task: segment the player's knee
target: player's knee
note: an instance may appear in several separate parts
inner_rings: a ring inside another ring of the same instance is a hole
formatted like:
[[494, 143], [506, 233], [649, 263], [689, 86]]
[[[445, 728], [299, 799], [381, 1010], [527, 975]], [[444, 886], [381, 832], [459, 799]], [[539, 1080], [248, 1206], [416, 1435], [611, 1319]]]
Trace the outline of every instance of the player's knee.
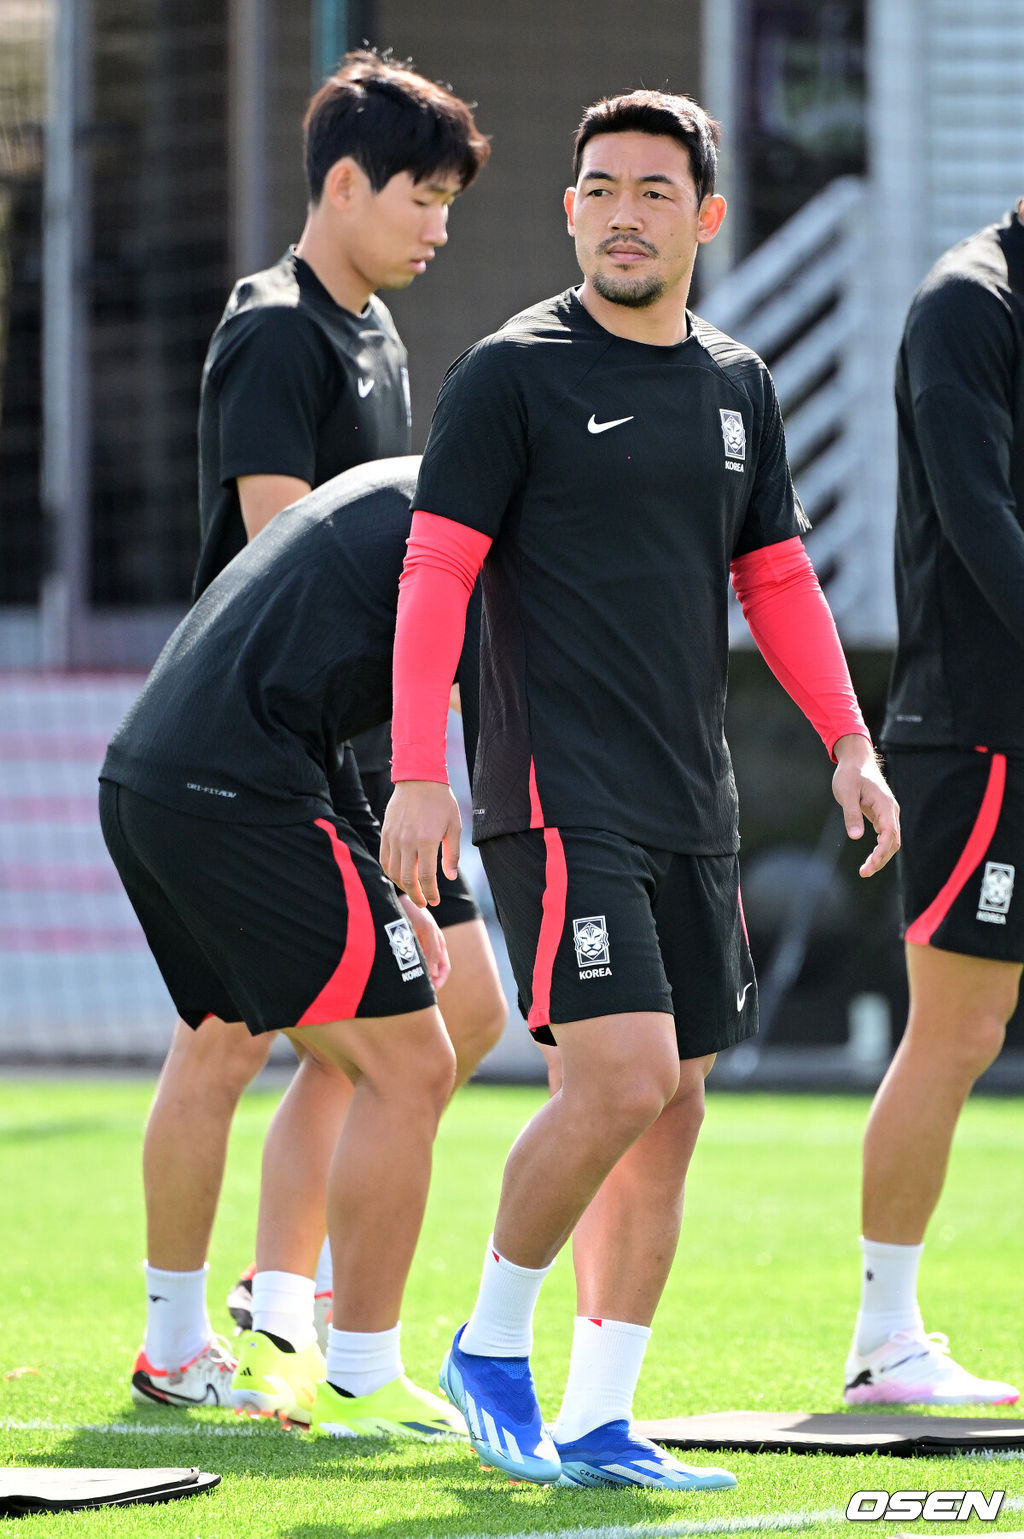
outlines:
[[986, 1006], [982, 1005], [972, 1012], [964, 1024], [964, 1029], [957, 1039], [957, 1055], [962, 1065], [976, 1078], [993, 1063], [1000, 1054], [1005, 1043], [1006, 1025], [1013, 1012], [1012, 1004], [1005, 1013], [1002, 1003], [992, 1003]]
[[439, 1032], [428, 1048], [418, 1053], [411, 1067], [413, 1072], [405, 1078], [404, 1091], [410, 1106], [410, 1114], [422, 1117], [436, 1126], [452, 1094], [455, 1084], [457, 1061], [454, 1048], [444, 1032]]
[[679, 1062], [666, 1058], [665, 1062], [657, 1061], [631, 1066], [622, 1074], [604, 1082], [597, 1093], [592, 1111], [595, 1126], [606, 1129], [609, 1134], [631, 1141], [655, 1122], [676, 1095], [678, 1088]]
[[216, 1076], [224, 1094], [237, 1100], [252, 1081], [266, 1065], [273, 1040], [273, 1034], [262, 1034], [257, 1036], [248, 1036], [226, 1045], [215, 1061]]
[[508, 1019], [508, 1007], [503, 992], [499, 989], [479, 1000], [464, 1022], [456, 1044], [460, 1065], [474, 1067], [498, 1044]]
[[161, 1098], [185, 1097], [190, 1105], [200, 1101], [233, 1107], [245, 1089], [266, 1064], [274, 1034], [252, 1036], [238, 1023], [227, 1023], [211, 1020], [197, 1031], [183, 1030], [177, 1035], [161, 1076], [158, 1094]]

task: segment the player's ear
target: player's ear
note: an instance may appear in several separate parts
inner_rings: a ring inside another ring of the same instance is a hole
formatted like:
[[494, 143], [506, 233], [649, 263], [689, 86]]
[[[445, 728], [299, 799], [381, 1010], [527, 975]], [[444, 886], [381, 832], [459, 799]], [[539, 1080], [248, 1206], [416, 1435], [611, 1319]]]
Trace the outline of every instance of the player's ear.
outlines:
[[334, 163], [328, 170], [324, 179], [322, 199], [327, 199], [334, 207], [343, 208], [350, 204], [356, 189], [359, 176], [363, 174], [353, 158], [346, 155]]
[[567, 222], [568, 232], [571, 237], [575, 235], [574, 215], [575, 193], [575, 188], [570, 186], [566, 190], [564, 196], [563, 204], [567, 218]]
[[717, 235], [726, 214], [726, 200], [721, 195], [709, 194], [704, 198], [699, 211], [697, 239], [699, 243], [707, 243]]

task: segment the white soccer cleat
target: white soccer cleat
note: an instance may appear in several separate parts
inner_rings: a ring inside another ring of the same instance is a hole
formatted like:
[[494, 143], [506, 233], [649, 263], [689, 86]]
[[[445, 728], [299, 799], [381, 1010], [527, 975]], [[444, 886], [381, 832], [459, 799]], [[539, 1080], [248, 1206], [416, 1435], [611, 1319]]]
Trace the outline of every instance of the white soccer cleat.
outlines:
[[175, 1370], [157, 1369], [149, 1361], [141, 1348], [134, 1366], [131, 1383], [132, 1399], [141, 1404], [154, 1404], [183, 1408], [207, 1406], [231, 1407], [231, 1381], [237, 1365], [226, 1341], [217, 1337], [191, 1361]]
[[976, 1377], [952, 1359], [945, 1334], [900, 1331], [866, 1356], [852, 1351], [846, 1364], [844, 1398], [849, 1405], [990, 1405], [1013, 1404], [1020, 1398], [1018, 1389], [1007, 1383]]

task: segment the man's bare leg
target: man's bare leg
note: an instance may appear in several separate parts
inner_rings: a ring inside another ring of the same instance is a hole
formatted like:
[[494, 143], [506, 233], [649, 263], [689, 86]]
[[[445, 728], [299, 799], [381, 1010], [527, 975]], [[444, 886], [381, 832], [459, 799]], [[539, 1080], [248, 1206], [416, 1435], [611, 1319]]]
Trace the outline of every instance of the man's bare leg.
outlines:
[[[437, 1007], [407, 1014], [290, 1029], [302, 1062], [275, 1120], [275, 1135], [265, 1151], [253, 1299], [254, 1332], [243, 1339], [233, 1387], [236, 1405], [308, 1422], [326, 1396], [330, 1405], [318, 1424], [329, 1426], [343, 1415], [356, 1415], [350, 1396], [361, 1397], [402, 1378], [399, 1311], [425, 1208], [435, 1133], [454, 1081], [455, 1055]], [[324, 1209], [325, 1146], [332, 1134], [336, 1139], [326, 1183], [326, 1208], [332, 1255], [334, 1319], [327, 1337], [326, 1366], [301, 1315], [302, 1299], [312, 1314], [312, 1273]]]
[[[495, 1230], [474, 1312], [442, 1366], [442, 1382], [472, 1423], [474, 1414], [483, 1427], [474, 1446], [499, 1467], [543, 1482], [585, 1468], [580, 1481], [588, 1484], [595, 1460], [622, 1476], [626, 1465], [639, 1482], [673, 1489], [735, 1486], [735, 1477], [717, 1468], [694, 1469], [631, 1435], [632, 1397], [650, 1332], [645, 1322], [651, 1318], [667, 1277], [678, 1235], [685, 1177], [703, 1115], [703, 1081], [713, 1058], [679, 1062], [673, 1017], [652, 1011], [552, 1027], [560, 1053], [547, 1055], [552, 1096], [520, 1136], [508, 1159]], [[566, 1236], [576, 1229], [580, 1305], [603, 1313], [579, 1322], [602, 1339], [596, 1344], [574, 1338], [574, 1371], [555, 1433], [564, 1454], [545, 1430], [531, 1385], [524, 1387], [521, 1359], [530, 1353], [533, 1308], [546, 1271]], [[598, 1428], [603, 1429], [597, 1446], [579, 1441]]]
[[465, 1083], [488, 1052], [498, 1043], [507, 1020], [508, 1010], [486, 926], [481, 918], [445, 927], [444, 932], [451, 968], [448, 979], [437, 994], [438, 1004], [455, 1051], [457, 1062], [455, 1089]]
[[195, 1032], [179, 1019], [159, 1080], [144, 1139], [143, 1164], [147, 1229], [147, 1257], [151, 1265], [172, 1272], [192, 1272], [205, 1265], [225, 1166], [230, 1125], [242, 1092], [266, 1064], [272, 1037], [252, 1037], [242, 1022], [226, 1023], [212, 1016]]
[[[685, 1180], [704, 1115], [704, 1083], [715, 1056], [681, 1062], [679, 1090], [659, 1117], [621, 1157], [583, 1214], [573, 1234], [573, 1254], [577, 1288], [577, 1309], [568, 1381], [553, 1436], [558, 1444], [569, 1444], [610, 1422], [631, 1421], [633, 1401], [654, 1314], [671, 1270], [681, 1226]], [[562, 1080], [559, 1050], [546, 1048], [550, 1087], [555, 1094]]]
[[[482, 918], [445, 927], [444, 932], [451, 968], [448, 980], [438, 992], [437, 999], [456, 1057], [455, 1090], [467, 1081], [485, 1056], [498, 1043], [507, 1021], [508, 1009], [486, 927]], [[316, 1272], [317, 1292], [330, 1288], [331, 1263], [329, 1245], [321, 1248]], [[326, 1188], [326, 1160], [323, 1167], [323, 1183]]]
[[[352, 1097], [332, 1159], [327, 1182], [327, 1215], [334, 1259], [334, 1324], [337, 1329], [356, 1332], [380, 1332], [397, 1324], [403, 1291], [420, 1230], [430, 1178], [433, 1140], [454, 1080], [455, 1056], [437, 1008], [400, 1016], [294, 1029], [302, 1046], [348, 1076], [353, 1085]], [[268, 1250], [257, 1258], [261, 1267], [269, 1263], [283, 1270], [296, 1270], [303, 1260], [291, 1230], [291, 1211], [265, 1212], [261, 1195], [260, 1236]], [[309, 1174], [286, 1155], [299, 1182]], [[278, 1180], [272, 1188], [278, 1200], [287, 1183]]]
[[354, 1094], [351, 1080], [339, 1067], [293, 1040], [299, 1059], [298, 1067], [273, 1116], [264, 1145], [256, 1252], [258, 1270], [284, 1271], [312, 1278], [326, 1231], [326, 1196], [328, 1171], [341, 1128]]
[[672, 1267], [682, 1220], [685, 1181], [704, 1116], [704, 1081], [714, 1062], [714, 1054], [702, 1059], [684, 1060], [680, 1065], [680, 1088], [658, 1118], [619, 1159], [580, 1219], [573, 1234], [573, 1255], [577, 1289], [577, 1315], [604, 1318], [650, 1326]]
[[917, 1298], [917, 1280], [926, 1229], [942, 1192], [958, 1117], [976, 1079], [998, 1057], [1018, 995], [1021, 965], [987, 960], [911, 943], [906, 948], [910, 1003], [907, 1030], [873, 1102], [865, 1137], [862, 1202], [862, 1294], [845, 1379], [845, 1398], [849, 1404], [901, 1403], [986, 1404], [1015, 1401], [1018, 1391], [1002, 1381], [979, 1379], [956, 1363], [940, 1343], [926, 1337]]
[[583, 1212], [621, 1156], [660, 1115], [679, 1088], [679, 1063], [671, 1015], [640, 1011], [553, 1027], [562, 1058], [562, 1087], [529, 1122], [513, 1146], [506, 1164], [494, 1235], [497, 1251], [519, 1266], [536, 1269], [548, 1266], [571, 1234]]
[[863, 1231], [866, 1238], [890, 1244], [919, 1245], [942, 1191], [957, 1120], [976, 1079], [995, 1060], [1004, 1045], [1006, 1025], [1016, 1007], [1021, 971], [1020, 965], [982, 959], [909, 943], [906, 948], [910, 1006], [907, 1029], [873, 1102], [864, 1142]]
[[[179, 1019], [157, 1088], [146, 1131], [143, 1154], [147, 1231], [147, 1315], [143, 1348], [133, 1373], [133, 1393], [139, 1398], [162, 1403], [187, 1403], [212, 1391], [220, 1403], [226, 1403], [233, 1358], [218, 1342], [206, 1308], [206, 1259], [224, 1171], [230, 1123], [242, 1092], [267, 1061], [270, 1038], [251, 1038], [244, 1024], [211, 1017], [195, 1032]], [[165, 1378], [187, 1368], [186, 1377], [179, 1381]]]

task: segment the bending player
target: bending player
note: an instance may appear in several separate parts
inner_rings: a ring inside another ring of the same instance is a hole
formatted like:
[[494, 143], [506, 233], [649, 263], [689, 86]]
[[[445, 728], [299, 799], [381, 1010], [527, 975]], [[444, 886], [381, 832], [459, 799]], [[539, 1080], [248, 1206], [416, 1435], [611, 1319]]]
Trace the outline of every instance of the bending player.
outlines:
[[[415, 1437], [447, 1435], [461, 1426], [448, 1406], [402, 1377], [399, 1310], [427, 1196], [433, 1135], [456, 1078], [456, 1056], [430, 988], [448, 969], [443, 937], [432, 920], [411, 923], [375, 858], [376, 826], [365, 802], [350, 750], [338, 757], [344, 736], [388, 717], [395, 605], [417, 459], [380, 461], [346, 473], [283, 514], [212, 583], [168, 642], [142, 692], [113, 738], [101, 773], [100, 809], [104, 836], [181, 1018], [191, 1029], [289, 1033], [301, 1060], [265, 1150], [257, 1255], [260, 1271], [312, 1278], [326, 1213], [334, 1258], [334, 1315], [325, 1364], [316, 1345], [295, 1340], [307, 1317], [283, 1303], [264, 1326], [276, 1367], [274, 1381], [253, 1387], [245, 1402], [348, 1435], [384, 1431]], [[348, 1106], [340, 1138], [338, 1109]]]
[[927, 1225], [941, 1196], [957, 1120], [976, 1079], [999, 1056], [1018, 997], [1024, 950], [1024, 906], [1013, 885], [1024, 855], [1024, 287], [1024, 199], [1015, 211], [945, 253], [923, 282], [907, 318], [896, 370], [899, 474], [896, 531], [896, 586], [899, 638], [883, 735], [891, 777], [906, 810], [910, 833], [900, 872], [910, 1006], [906, 1031], [871, 1108], [863, 1154], [861, 1304], [844, 1378], [845, 1399], [852, 1404], [1000, 1404], [1019, 1399], [1015, 1385], [977, 1376], [952, 1359], [945, 1335], [926, 1333], [916, 1297]]
[[[350, 55], [310, 102], [304, 125], [308, 210], [300, 241], [270, 270], [239, 280], [212, 340], [204, 372], [199, 425], [201, 550], [194, 587], [197, 598], [237, 552], [284, 508], [330, 477], [367, 460], [409, 453], [410, 434], [406, 352], [375, 289], [407, 287], [445, 241], [449, 205], [477, 174], [489, 154], [465, 103], [417, 73], [366, 52]], [[206, 1309], [206, 1263], [234, 1109], [243, 1090], [267, 1060], [271, 1039], [232, 1025], [192, 1029], [179, 1020], [147, 1126], [143, 1157], [147, 1220], [147, 1319], [145, 1341], [132, 1375], [135, 1398], [173, 1405], [224, 1399], [235, 1362], [215, 1338]], [[506, 1008], [485, 928], [467, 885], [461, 880], [447, 885], [437, 919], [447, 935], [453, 971], [440, 1002], [465, 1076], [501, 1034]], [[389, 732], [386, 722], [357, 745], [357, 758], [379, 819], [388, 795]], [[310, 1279], [284, 1276], [255, 1282], [257, 1312], [312, 1307]]]
[[[799, 538], [807, 525], [793, 493], [773, 383], [758, 357], [686, 310], [696, 248], [714, 238], [726, 210], [715, 190], [715, 127], [690, 99], [646, 91], [596, 104], [583, 117], [565, 206], [584, 283], [516, 317], [454, 364], [442, 388], [420, 475], [396, 632], [393, 777], [398, 785], [381, 836], [383, 867], [419, 903], [436, 901], [435, 865], [440, 841], [449, 875], [457, 860], [460, 816], [446, 781], [444, 731], [448, 686], [460, 649], [459, 616], [482, 564], [485, 614], [473, 823], [532, 1031], [560, 1049], [562, 1086], [525, 1128], [510, 1153], [477, 1303], [442, 1367], [442, 1384], [465, 1414], [484, 1460], [530, 1481], [692, 1487], [733, 1486], [727, 1471], [689, 1468], [631, 1431], [633, 1390], [678, 1239], [685, 1177], [703, 1115], [704, 1081], [717, 1052], [756, 1031], [756, 994], [739, 899], [736, 791], [724, 735], [729, 571], [759, 646], [838, 762], [832, 784], [853, 839], [872, 821], [879, 837], [860, 874], [876, 873], [898, 848], [897, 808], [877, 766], [830, 615]], [[555, 1255], [573, 1234], [578, 1308], [566, 1396], [551, 1434], [543, 1425], [528, 1366], [535, 1300]]]

